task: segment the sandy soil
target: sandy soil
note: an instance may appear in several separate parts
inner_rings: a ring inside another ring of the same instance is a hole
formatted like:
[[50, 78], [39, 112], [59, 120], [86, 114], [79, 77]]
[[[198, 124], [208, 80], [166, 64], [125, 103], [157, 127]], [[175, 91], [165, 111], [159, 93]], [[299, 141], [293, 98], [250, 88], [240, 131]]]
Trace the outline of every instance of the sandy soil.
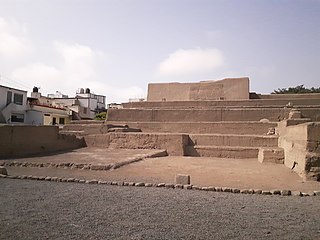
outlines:
[[95, 148], [91, 147], [89, 148], [84, 148], [76, 149], [72, 151], [64, 153], [54, 154], [47, 156], [34, 157], [11, 159], [6, 161], [26, 162], [35, 163], [80, 163], [103, 164], [115, 163], [119, 162], [124, 161], [130, 158], [141, 157], [151, 154], [159, 152], [164, 150], [135, 149], [119, 149]]
[[[26, 175], [68, 177], [116, 181], [120, 180], [125, 181], [144, 182], [157, 183], [161, 182], [168, 183], [174, 183], [176, 174], [187, 174], [191, 176], [191, 184], [203, 186], [228, 187], [233, 187], [242, 189], [246, 189], [250, 188], [268, 190], [281, 189], [298, 190], [304, 192], [316, 190], [320, 190], [320, 182], [303, 182], [301, 178], [290, 169], [278, 164], [261, 164], [255, 159], [237, 159], [215, 158], [191, 157], [170, 157], [152, 158], [147, 158], [142, 161], [123, 166], [115, 170], [103, 171], [82, 170], [76, 169], [48, 168], [14, 167], [7, 167], [9, 174], [14, 175]], [[133, 156], [142, 156], [158, 150], [115, 150], [105, 149], [85, 148], [68, 153], [36, 158], [15, 159], [15, 161], [42, 162], [75, 162], [98, 163], [121, 162]]]

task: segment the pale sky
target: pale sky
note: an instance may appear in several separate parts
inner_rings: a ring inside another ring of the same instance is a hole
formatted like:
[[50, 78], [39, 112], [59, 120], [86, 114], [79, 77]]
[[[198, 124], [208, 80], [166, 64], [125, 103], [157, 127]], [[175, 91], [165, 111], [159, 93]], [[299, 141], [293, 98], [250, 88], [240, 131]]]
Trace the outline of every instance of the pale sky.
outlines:
[[320, 87], [320, 0], [314, 0], [251, 0], [220, 1], [216, 0], [0, 0], [0, 84], [31, 91], [33, 86], [38, 86], [43, 95], [57, 91], [73, 96], [78, 88], [90, 87], [92, 92], [107, 96], [107, 102], [126, 102], [130, 98], [145, 97], [148, 82], [192, 82], [246, 76], [250, 77], [250, 90], [260, 93], [270, 93], [275, 89], [303, 84], [307, 87]]

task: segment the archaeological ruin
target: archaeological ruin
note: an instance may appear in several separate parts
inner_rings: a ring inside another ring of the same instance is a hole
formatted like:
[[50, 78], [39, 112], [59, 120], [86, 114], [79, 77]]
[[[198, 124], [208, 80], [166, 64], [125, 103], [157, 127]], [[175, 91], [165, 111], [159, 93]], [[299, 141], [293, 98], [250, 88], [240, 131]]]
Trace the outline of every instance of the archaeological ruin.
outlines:
[[[85, 146], [114, 149], [165, 149], [168, 156], [177, 156], [233, 158], [254, 158], [262, 164], [283, 164], [297, 173], [305, 180], [320, 180], [320, 94], [276, 94], [264, 95], [249, 92], [249, 78], [232, 78], [216, 81], [205, 81], [194, 83], [149, 83], [147, 101], [122, 103], [121, 108], [112, 108], [108, 109], [106, 121], [74, 121], [63, 128], [51, 138], [59, 142], [58, 146], [65, 142], [68, 149]], [[29, 136], [28, 147], [33, 143], [42, 145], [38, 141], [32, 141], [38, 135], [26, 132]], [[0, 132], [11, 131], [8, 127], [1, 127]], [[10, 149], [5, 154], [2, 150], [0, 156], [10, 156]], [[7, 142], [0, 142], [3, 149]], [[49, 148], [50, 144], [44, 148]], [[42, 150], [38, 147], [38, 152]]]

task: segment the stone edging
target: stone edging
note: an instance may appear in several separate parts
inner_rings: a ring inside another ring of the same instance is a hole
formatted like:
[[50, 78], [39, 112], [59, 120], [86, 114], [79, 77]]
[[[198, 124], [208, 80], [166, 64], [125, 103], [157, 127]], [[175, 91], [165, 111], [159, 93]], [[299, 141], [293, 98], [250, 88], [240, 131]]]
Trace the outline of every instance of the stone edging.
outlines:
[[40, 163], [42, 162], [35, 163], [29, 162], [23, 161], [25, 162], [13, 161], [3, 161], [0, 165], [1, 166], [25, 167], [32, 167], [37, 168], [35, 167], [46, 168], [59, 168], [70, 169], [91, 170], [101, 170], [108, 171], [106, 170], [116, 169], [129, 164], [141, 161], [147, 158], [154, 158], [158, 157], [167, 156], [167, 152], [165, 151], [158, 151], [160, 152], [150, 154], [146, 154], [142, 156], [129, 158], [127, 160], [120, 162], [108, 164], [102, 164], [80, 163], [72, 163], [68, 162], [62, 163]]
[[172, 189], [198, 190], [202, 191], [221, 192], [225, 192], [237, 194], [266, 195], [291, 196], [299, 196], [303, 197], [310, 196], [320, 196], [320, 191], [312, 191], [304, 193], [299, 191], [283, 190], [275, 190], [267, 191], [269, 190], [251, 189], [242, 189], [223, 187], [216, 187], [210, 186], [206, 187], [202, 187], [194, 185], [171, 184], [167, 183], [151, 183], [135, 182], [113, 181], [101, 181], [94, 179], [89, 180], [73, 178], [64, 178], [44, 176], [23, 175], [19, 176], [9, 175], [4, 175], [0, 174], [0, 178], [19, 179], [24, 179], [45, 181], [62, 182], [82, 183], [91, 184], [107, 185], [124, 186], [147, 187], [152, 187]]

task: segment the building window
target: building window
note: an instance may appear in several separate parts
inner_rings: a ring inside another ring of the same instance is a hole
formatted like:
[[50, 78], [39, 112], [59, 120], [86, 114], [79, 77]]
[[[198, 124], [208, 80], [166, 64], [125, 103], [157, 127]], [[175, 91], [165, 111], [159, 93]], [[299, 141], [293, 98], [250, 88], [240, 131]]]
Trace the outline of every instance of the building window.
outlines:
[[18, 122], [23, 123], [24, 121], [24, 114], [12, 114], [11, 117], [11, 122]]
[[7, 93], [7, 101], [6, 105], [9, 105], [12, 101], [12, 93], [13, 92], [9, 91]]
[[14, 93], [14, 103], [20, 105], [24, 104], [23, 103], [23, 95], [21, 94]]
[[53, 117], [52, 121], [52, 125], [56, 125], [57, 124], [56, 119], [56, 117]]
[[65, 124], [65, 118], [59, 118], [59, 124], [63, 124], [61, 125]]

